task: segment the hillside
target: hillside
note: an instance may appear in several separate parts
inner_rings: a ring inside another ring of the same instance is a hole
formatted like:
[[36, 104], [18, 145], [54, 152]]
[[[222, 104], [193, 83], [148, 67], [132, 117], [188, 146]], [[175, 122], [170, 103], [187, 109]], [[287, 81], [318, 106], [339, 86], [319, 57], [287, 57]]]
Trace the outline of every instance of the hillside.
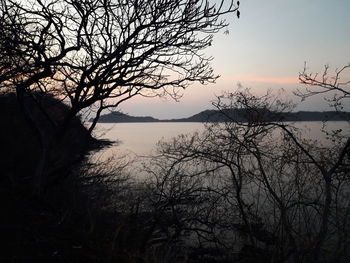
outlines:
[[161, 120], [159, 120], [149, 116], [143, 117], [138, 117], [132, 116], [119, 112], [111, 112], [111, 113], [104, 115], [103, 115], [99, 118], [99, 122], [104, 123], [124, 122], [157, 122]]
[[249, 111], [245, 110], [227, 109], [222, 112], [215, 110], [206, 110], [192, 116], [185, 118], [161, 120], [148, 116], [132, 116], [119, 112], [114, 112], [101, 116], [99, 120], [100, 123], [112, 123], [135, 122], [219, 122], [231, 120], [238, 121], [245, 121], [254, 119], [261, 121], [343, 121], [350, 120], [350, 113], [348, 112], [325, 111], [325, 112], [314, 111], [284, 112], [279, 113], [260, 110], [251, 110]]
[[[1, 154], [1, 162], [3, 175], [7, 175], [0, 178], [1, 184], [12, 184], [16, 181], [16, 185], [25, 184], [35, 173], [36, 166], [41, 157], [41, 151], [39, 138], [35, 130], [26, 119], [21, 110], [14, 93], [0, 95], [0, 115], [4, 128], [0, 130]], [[68, 169], [63, 169], [69, 171], [69, 167], [76, 163], [91, 150], [98, 147], [98, 142], [89, 133], [78, 117], [74, 118], [69, 125], [68, 129], [62, 138], [60, 143], [50, 155], [51, 160], [49, 165], [51, 170], [55, 167], [61, 166]], [[43, 135], [49, 141], [63, 116], [68, 110], [68, 106], [49, 96], [43, 96], [36, 103], [32, 97], [28, 96], [24, 98], [27, 105], [31, 110], [32, 116]]]

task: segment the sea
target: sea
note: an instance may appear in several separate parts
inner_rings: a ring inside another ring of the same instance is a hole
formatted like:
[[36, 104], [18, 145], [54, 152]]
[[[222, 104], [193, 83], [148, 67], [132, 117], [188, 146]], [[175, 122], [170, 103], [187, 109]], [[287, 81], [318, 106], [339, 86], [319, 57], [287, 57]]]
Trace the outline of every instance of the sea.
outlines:
[[[104, 159], [115, 155], [126, 154], [137, 156], [146, 156], [155, 154], [157, 147], [157, 143], [160, 141], [169, 140], [181, 134], [190, 134], [196, 132], [201, 132], [205, 130], [205, 124], [198, 122], [139, 122], [137, 123], [99, 123], [96, 128], [93, 135], [99, 139], [106, 139], [115, 143], [110, 146], [96, 153], [99, 158]], [[334, 130], [341, 130], [343, 135], [344, 134], [350, 135], [350, 124], [345, 121], [330, 121], [326, 123], [318, 121], [304, 121], [300, 122], [289, 123], [302, 130], [302, 137], [309, 139], [320, 140], [325, 144], [329, 144], [333, 142], [327, 140], [327, 135], [324, 131], [330, 132]]]

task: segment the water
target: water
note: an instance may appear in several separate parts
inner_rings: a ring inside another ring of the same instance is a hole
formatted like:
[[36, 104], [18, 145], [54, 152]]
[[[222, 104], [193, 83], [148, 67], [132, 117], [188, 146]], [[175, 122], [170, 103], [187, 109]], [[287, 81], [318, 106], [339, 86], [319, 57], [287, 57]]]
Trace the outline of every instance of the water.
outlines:
[[[132, 155], [145, 156], [151, 154], [155, 150], [157, 142], [160, 140], [166, 140], [181, 134], [190, 134], [197, 131], [198, 132], [204, 131], [205, 127], [203, 123], [185, 122], [164, 122], [156, 123], [148, 122], [146, 123], [102, 123], [98, 124], [94, 133], [97, 138], [107, 139], [120, 142], [107, 149], [99, 153], [104, 158], [117, 154], [127, 153]], [[320, 140], [327, 144], [332, 142], [326, 140], [326, 133], [322, 132], [324, 123], [315, 121], [313, 122], [297, 122], [292, 125], [302, 129], [304, 138]], [[333, 122], [327, 122], [326, 130], [330, 131], [338, 129], [342, 129], [342, 132], [346, 134], [350, 134], [350, 125], [346, 122]]]
[[[196, 131], [201, 133], [206, 127], [201, 123], [118, 123], [116, 124], [99, 124], [96, 133], [101, 138], [112, 140], [119, 140], [121, 143], [105, 150], [102, 154], [109, 156], [126, 152], [144, 156], [153, 152], [159, 140], [166, 140], [181, 134], [190, 134]], [[306, 198], [305, 205], [291, 206], [288, 211], [291, 222], [294, 220], [289, 227], [302, 235], [294, 235], [303, 237], [307, 232], [310, 235], [316, 235], [320, 224], [320, 218], [318, 213], [316, 213], [313, 207], [308, 205], [309, 201], [314, 199], [313, 193], [320, 193], [323, 189], [321, 184], [318, 179], [316, 182], [310, 173], [302, 174], [304, 176], [311, 176], [309, 180], [303, 180], [304, 184], [295, 191], [293, 183], [301, 176], [296, 173], [289, 174], [292, 176], [290, 180], [275, 176], [274, 172], [278, 171], [278, 176], [281, 176], [281, 170], [273, 170], [280, 167], [276, 163], [276, 167], [272, 168], [269, 180], [275, 189], [274, 191], [284, 200], [292, 204], [298, 197], [297, 195], [301, 190], [303, 198]], [[251, 182], [247, 181], [242, 189], [244, 193], [242, 197], [245, 203], [249, 203], [251, 208], [261, 219], [266, 229], [272, 233], [279, 233], [275, 230], [280, 228], [278, 217], [280, 212], [274, 202], [269, 191], [261, 181], [255, 181]], [[322, 122], [298, 122], [293, 124], [302, 131], [302, 137], [321, 141], [325, 144], [330, 144], [334, 142], [327, 140], [327, 135], [321, 130], [326, 130], [330, 132], [334, 130], [342, 129], [343, 134], [350, 135], [350, 125], [346, 122], [328, 122], [326, 128]], [[229, 202], [217, 203], [212, 209], [209, 204], [210, 210], [214, 209], [219, 215], [223, 215], [223, 220], [227, 220], [227, 222], [234, 222], [239, 215], [236, 209], [232, 209], [232, 204], [235, 205], [234, 197], [228, 197], [231, 198]], [[237, 251], [240, 250], [241, 246], [244, 242], [235, 230], [230, 231], [220, 232], [214, 229], [214, 234], [229, 244], [234, 240]], [[337, 207], [348, 209], [348, 197], [347, 184], [340, 189], [345, 197], [337, 199]], [[209, 181], [212, 187], [219, 186], [216, 192], [220, 191], [220, 182], [216, 183], [218, 178], [216, 173], [213, 181]], [[143, 179], [148, 175], [140, 170], [136, 173], [135, 178]], [[311, 219], [310, 222], [298, 217], [304, 215]], [[230, 183], [225, 178], [225, 174], [223, 174], [223, 185]], [[205, 187], [206, 185], [210, 177], [202, 179]], [[192, 181], [190, 181], [191, 194], [197, 186], [192, 187]], [[221, 214], [224, 208], [230, 212], [225, 214]], [[334, 233], [341, 233], [335, 226]], [[234, 185], [229, 189], [234, 193], [235, 190]], [[289, 171], [287, 167], [283, 174], [286, 175]], [[207, 209], [198, 205], [199, 210]], [[157, 176], [163, 175], [155, 170]], [[163, 195], [167, 189], [161, 189]], [[319, 198], [317, 194], [316, 200], [319, 202]], [[203, 189], [200, 182], [199, 188]], [[348, 218], [343, 218], [345, 223]], [[298, 242], [304, 242], [301, 238]], [[180, 192], [181, 195], [187, 191]], [[169, 175], [176, 176], [176, 173]], [[212, 195], [215, 200], [216, 196]]]
[[170, 122], [150, 123], [99, 123], [95, 132], [97, 138], [106, 139], [113, 141], [118, 141], [120, 142], [109, 148], [109, 152], [125, 152], [140, 155], [146, 155], [151, 154], [154, 150], [156, 145], [159, 140], [166, 140], [181, 134], [190, 134], [196, 131], [200, 132], [204, 130], [204, 125], [201, 123], [193, 123], [185, 122], [181, 123]]

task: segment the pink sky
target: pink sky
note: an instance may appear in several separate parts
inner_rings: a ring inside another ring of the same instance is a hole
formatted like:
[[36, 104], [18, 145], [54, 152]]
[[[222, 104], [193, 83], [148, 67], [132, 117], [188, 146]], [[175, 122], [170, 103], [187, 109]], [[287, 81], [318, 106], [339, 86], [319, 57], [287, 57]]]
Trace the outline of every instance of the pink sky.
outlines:
[[243, 82], [265, 83], [274, 84], [299, 84], [298, 77], [276, 77], [270, 76], [266, 77], [262, 76], [246, 75], [234, 75], [230, 76], [224, 76], [223, 78], [228, 80]]
[[[298, 0], [272, 0], [268, 1], [254, 0], [243, 0], [240, 5], [241, 13], [240, 19], [233, 17], [226, 17], [230, 24], [228, 28], [229, 34], [219, 32], [214, 38], [213, 45], [203, 53], [213, 57], [212, 65], [215, 73], [221, 76], [215, 84], [203, 86], [195, 83], [183, 92], [183, 97], [180, 102], [174, 102], [170, 99], [166, 101], [158, 99], [134, 98], [121, 105], [121, 109], [132, 115], [144, 116], [148, 115], [163, 119], [185, 117], [195, 114], [211, 107], [211, 101], [215, 99], [215, 95], [219, 95], [224, 91], [231, 91], [237, 88], [237, 84], [241, 83], [243, 87], [251, 88], [253, 92], [262, 93], [268, 89], [275, 91], [281, 89], [286, 91], [288, 97], [296, 101], [301, 101], [293, 96], [292, 92], [298, 88], [304, 88], [298, 81], [299, 72], [303, 69], [304, 62], [307, 62], [310, 72], [322, 72], [324, 64], [329, 64], [331, 73], [350, 62], [350, 17], [347, 13], [350, 9], [350, 0], [329, 1], [325, 0], [312, 1]], [[310, 99], [300, 104], [299, 110], [329, 110], [322, 96]]]

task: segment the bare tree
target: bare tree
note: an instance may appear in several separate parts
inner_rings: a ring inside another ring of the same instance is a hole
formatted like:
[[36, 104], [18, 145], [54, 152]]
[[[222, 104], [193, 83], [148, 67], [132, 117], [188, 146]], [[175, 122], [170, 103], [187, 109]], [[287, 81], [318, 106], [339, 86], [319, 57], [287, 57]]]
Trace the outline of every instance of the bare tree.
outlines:
[[[337, 111], [341, 111], [344, 109], [344, 105], [350, 97], [350, 92], [349, 87], [350, 81], [347, 74], [346, 74], [350, 68], [350, 64], [344, 66], [335, 70], [334, 74], [329, 73], [329, 66], [325, 65], [323, 73], [310, 73], [305, 62], [304, 70], [299, 75], [299, 79], [301, 83], [307, 86], [306, 90], [298, 90], [294, 93], [304, 100], [312, 96], [324, 95], [325, 100], [329, 102], [329, 105]], [[328, 190], [326, 195], [326, 199], [329, 207], [331, 206], [331, 203], [337, 200], [337, 195], [332, 195], [331, 186], [333, 181], [337, 179], [337, 173], [348, 174], [349, 169], [348, 169], [350, 157], [350, 142], [349, 133], [342, 136], [336, 130], [332, 135], [334, 140], [340, 145], [338, 149], [334, 154], [334, 158], [332, 166], [323, 172], [324, 180]], [[322, 243], [324, 243], [326, 233], [329, 225], [328, 220], [329, 209], [324, 209], [324, 226], [323, 231], [320, 232], [320, 240], [316, 247], [316, 251], [319, 253]], [[316, 255], [316, 262], [319, 256]]]
[[[238, 11], [238, 6], [232, 2], [225, 5], [224, 1], [218, 4], [211, 4], [207, 1], [171, 1], [167, 0], [151, 1], [121, 1], [117, 0], [101, 1], [85, 1], [81, 2], [65, 0], [55, 1], [1, 1], [1, 15], [4, 19], [6, 33], [3, 41], [7, 50], [1, 54], [3, 60], [11, 60], [10, 70], [16, 72], [16, 77], [12, 76], [1, 82], [1, 86], [16, 88], [18, 93], [30, 90], [35, 90], [69, 99], [71, 110], [68, 119], [99, 101], [98, 116], [103, 108], [118, 106], [121, 102], [136, 95], [152, 96], [167, 95], [178, 97], [178, 88], [185, 88], [192, 82], [206, 83], [215, 81], [216, 77], [209, 65], [211, 59], [201, 52], [212, 43], [214, 33], [228, 25], [221, 16]], [[11, 55], [17, 52], [18, 56], [11, 59]]]
[[300, 83], [305, 85], [307, 89], [299, 89], [294, 93], [304, 100], [311, 96], [322, 95], [326, 95], [325, 99], [329, 102], [330, 106], [335, 108], [337, 110], [343, 110], [343, 102], [350, 98], [350, 91], [349, 87], [350, 83], [350, 80], [347, 74], [350, 68], [350, 64], [344, 66], [335, 70], [334, 74], [329, 72], [330, 68], [329, 65], [325, 65], [323, 73], [313, 73], [308, 71], [307, 64], [305, 63], [303, 71], [299, 73], [299, 77]]
[[[217, 77], [210, 66], [211, 57], [205, 56], [203, 52], [213, 42], [213, 35], [229, 24], [222, 17], [227, 14], [235, 13], [239, 16], [239, 3], [221, 1], [217, 4], [212, 4], [207, 0], [183, 0], [179, 1], [163, 0], [128, 1], [120, 0], [89, 0], [85, 1], [65, 0], [33, 0], [27, 1], [1, 0], [0, 11], [1, 22], [0, 51], [0, 90], [14, 91], [25, 114], [40, 142], [42, 153], [37, 169], [37, 180], [39, 185], [51, 151], [60, 143], [58, 138], [63, 137], [72, 119], [83, 110], [88, 112], [95, 111], [94, 119], [88, 131], [92, 131], [102, 111], [107, 108], [118, 106], [124, 101], [138, 95], [145, 96], [170, 96], [176, 99], [180, 96], [180, 90], [186, 88], [193, 82], [199, 82], [203, 84], [214, 82]], [[69, 104], [70, 108], [58, 119], [52, 117], [49, 111], [42, 106], [41, 98], [47, 95], [53, 96]], [[55, 128], [55, 134], [45, 134], [40, 128], [25, 100], [29, 96], [34, 100], [47, 119]]]
[[[161, 182], [159, 189], [170, 185], [174, 188], [187, 187], [187, 195], [205, 187], [216, 193], [218, 201], [211, 212], [220, 215], [215, 223], [203, 220], [205, 230], [212, 226], [210, 234], [216, 237], [216, 245], [221, 244], [244, 256], [254, 255], [261, 260], [284, 262], [306, 262], [334, 260], [342, 261], [348, 258], [346, 249], [349, 238], [347, 231], [350, 225], [346, 222], [349, 215], [349, 201], [344, 197], [348, 195], [348, 161], [344, 159], [342, 145], [333, 145], [326, 147], [319, 143], [303, 138], [302, 133], [291, 124], [283, 121], [281, 113], [290, 111], [293, 106], [270, 94], [258, 97], [248, 91], [240, 90], [219, 97], [215, 104], [220, 113], [225, 116], [226, 122], [207, 124], [204, 132], [190, 137], [181, 136], [172, 141], [161, 144], [160, 155], [156, 161], [166, 171], [156, 171], [156, 182]], [[172, 198], [165, 194], [158, 194], [168, 201]], [[226, 239], [223, 231], [230, 233], [231, 239]], [[191, 183], [183, 184], [181, 179], [185, 177]], [[201, 202], [196, 202], [197, 208], [206, 206]], [[162, 164], [163, 157], [167, 161], [167, 165]]]

